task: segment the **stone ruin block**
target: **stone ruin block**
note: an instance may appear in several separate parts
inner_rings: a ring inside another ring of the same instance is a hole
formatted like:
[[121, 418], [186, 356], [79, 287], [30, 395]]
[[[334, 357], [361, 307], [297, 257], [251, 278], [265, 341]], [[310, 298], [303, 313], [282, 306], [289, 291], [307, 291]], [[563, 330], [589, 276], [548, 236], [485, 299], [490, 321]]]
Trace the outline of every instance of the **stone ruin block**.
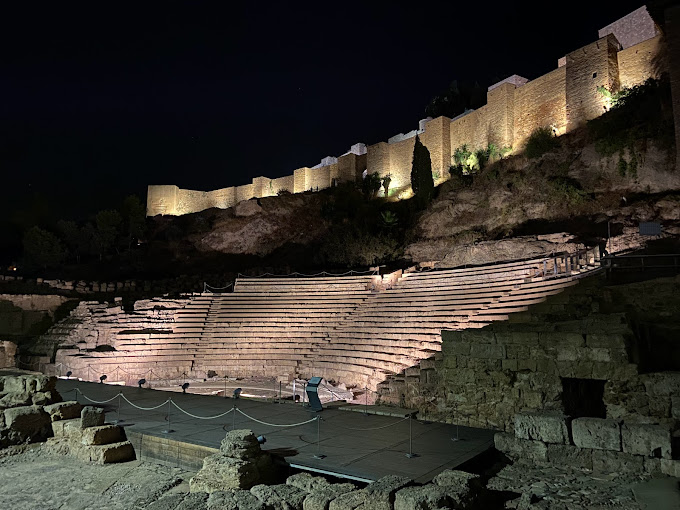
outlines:
[[565, 445], [549, 444], [547, 447], [547, 458], [549, 463], [559, 466], [567, 466], [575, 468], [593, 470], [592, 449], [579, 447], [570, 445]]
[[44, 410], [50, 415], [52, 421], [67, 420], [79, 418], [81, 415], [83, 405], [75, 401], [67, 401], [44, 406]]
[[202, 469], [190, 480], [190, 492], [206, 492], [210, 493], [232, 489], [249, 489], [259, 484], [271, 482], [275, 475], [273, 463], [270, 455], [262, 451], [253, 432], [249, 430], [234, 430], [227, 433], [225, 439], [221, 442], [220, 452], [204, 458]]
[[105, 419], [105, 413], [103, 409], [90, 406], [86, 406], [82, 408], [81, 415], [81, 427], [84, 429], [90, 427], [96, 427], [104, 425]]
[[546, 444], [540, 441], [534, 441], [518, 438], [511, 434], [505, 433], [496, 433], [494, 436], [494, 445], [497, 450], [503, 453], [513, 460], [532, 462], [545, 462], [548, 460]]
[[388, 475], [370, 484], [363, 489], [344, 493], [340, 495], [335, 499], [330, 502], [329, 510], [352, 510], [360, 506], [362, 509], [371, 510], [387, 510], [391, 508], [395, 500], [395, 495], [398, 491], [411, 484], [412, 480], [406, 477], [394, 475]]
[[120, 427], [115, 425], [103, 425], [101, 426], [89, 427], [83, 429], [81, 442], [85, 445], [104, 445], [126, 441], [124, 430]]
[[614, 420], [584, 417], [574, 419], [571, 424], [573, 441], [576, 446], [582, 448], [589, 448], [602, 450], [621, 451], [621, 431], [619, 423]]
[[634, 424], [624, 423], [621, 430], [622, 434], [622, 443], [623, 451], [630, 454], [667, 459], [671, 459], [671, 433], [669, 428], [660, 425], [642, 424]]
[[644, 458], [637, 455], [632, 455], [627, 453], [601, 450], [592, 450], [593, 471], [600, 473], [642, 473], [644, 470]]
[[546, 443], [563, 444], [570, 444], [567, 422], [568, 418], [558, 411], [542, 411], [540, 412], [523, 412], [515, 415], [514, 424], [515, 436], [520, 439], [533, 440], [541, 441]]
[[660, 459], [660, 464], [661, 472], [666, 475], [678, 478], [680, 478], [680, 460], [676, 460], [664, 459]]
[[409, 487], [402, 489], [396, 493], [393, 508], [397, 510], [430, 509], [450, 508], [450, 501], [446, 491], [442, 486], [428, 485]]
[[251, 488], [250, 492], [260, 500], [264, 504], [265, 508], [279, 509], [298, 509], [302, 508], [305, 499], [308, 493], [307, 492], [292, 485], [283, 484], [273, 485], [266, 485], [260, 484]]
[[39, 406], [25, 406], [6, 409], [2, 413], [4, 418], [0, 422], [3, 426], [0, 430], [0, 447], [8, 445], [29, 442], [43, 441], [48, 437], [52, 435], [50, 424], [51, 423], [50, 416]]

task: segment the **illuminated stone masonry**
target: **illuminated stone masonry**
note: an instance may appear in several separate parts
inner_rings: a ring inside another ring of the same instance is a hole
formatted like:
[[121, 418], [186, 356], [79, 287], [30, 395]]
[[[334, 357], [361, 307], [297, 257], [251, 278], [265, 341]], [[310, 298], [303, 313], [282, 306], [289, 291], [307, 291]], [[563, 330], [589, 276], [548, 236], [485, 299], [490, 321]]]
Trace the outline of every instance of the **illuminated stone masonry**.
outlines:
[[389, 376], [409, 370], [442, 349], [441, 330], [477, 329], [502, 320], [571, 286], [586, 275], [598, 272], [599, 251], [458, 269], [357, 276], [286, 278], [238, 278], [233, 292], [192, 294], [176, 300], [161, 298], [136, 301], [132, 310], [119, 305], [84, 300], [68, 317], [51, 328], [37, 343], [43, 353], [56, 353], [55, 357], [37, 360], [49, 374], [60, 375], [70, 371], [74, 377], [96, 381], [101, 374], [107, 374], [110, 382], [121, 381], [134, 385], [141, 377], [151, 381], [211, 377], [209, 373], [243, 377], [307, 378], [319, 376], [351, 386], [374, 389]]
[[359, 143], [352, 146], [348, 152], [338, 157], [326, 157], [316, 166], [296, 169], [293, 174], [275, 179], [257, 177], [249, 184], [210, 191], [186, 190], [174, 185], [149, 185], [147, 199], [147, 216], [188, 214], [211, 208], [229, 208], [244, 200], [273, 196], [281, 192], [298, 193], [326, 189], [337, 183], [360, 180], [365, 172], [391, 176], [390, 191], [398, 196], [409, 191], [411, 164], [415, 135], [419, 136], [431, 154], [433, 175], [436, 186], [448, 179], [448, 172], [456, 148], [466, 145], [471, 151], [493, 144], [500, 149], [521, 150], [530, 134], [537, 128], [549, 127], [559, 136], [606, 112], [606, 98], [597, 90], [600, 86], [612, 91], [638, 84], [657, 75], [654, 59], [658, 51], [660, 32], [644, 6], [599, 30], [599, 39], [560, 58], [556, 69], [531, 81], [515, 74], [489, 87], [486, 105], [451, 119], [444, 117], [422, 119], [417, 130], [392, 136], [388, 141], [369, 146]]

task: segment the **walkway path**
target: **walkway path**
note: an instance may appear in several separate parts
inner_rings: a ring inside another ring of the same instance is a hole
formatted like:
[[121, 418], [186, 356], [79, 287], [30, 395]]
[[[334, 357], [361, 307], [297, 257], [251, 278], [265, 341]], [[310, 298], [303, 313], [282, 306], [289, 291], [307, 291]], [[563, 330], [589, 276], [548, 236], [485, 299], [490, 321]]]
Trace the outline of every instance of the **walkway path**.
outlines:
[[[283, 455], [291, 465], [310, 470], [319, 470], [358, 479], [373, 480], [389, 474], [405, 475], [419, 482], [427, 482], [444, 469], [457, 467], [493, 446], [493, 431], [438, 423], [423, 422], [413, 419], [341, 411], [337, 408], [328, 408], [317, 415], [298, 404], [266, 402], [177, 393], [60, 379], [56, 388], [67, 401], [75, 399], [76, 387], [79, 391], [78, 399], [82, 403], [89, 403], [84, 397], [100, 402], [114, 398], [105, 405], [108, 422], [116, 420], [120, 411], [121, 424], [129, 431], [215, 448], [232, 427], [252, 429], [257, 435], [265, 435], [267, 439], [264, 449]], [[228, 412], [236, 406], [240, 410], [212, 420], [197, 419], [185, 414], [173, 405], [165, 405], [153, 410], [145, 411], [134, 408], [124, 399], [115, 396], [120, 392], [136, 406], [148, 408], [155, 407], [171, 398], [181, 409], [196, 416], [212, 416]], [[409, 459], [409, 427], [411, 427], [412, 451], [418, 455]], [[271, 424], [284, 424], [309, 422], [295, 427], [277, 427]], [[167, 412], [170, 406], [170, 434], [162, 432], [168, 429]], [[458, 434], [459, 441], [451, 440]], [[321, 422], [314, 420], [319, 415]]]

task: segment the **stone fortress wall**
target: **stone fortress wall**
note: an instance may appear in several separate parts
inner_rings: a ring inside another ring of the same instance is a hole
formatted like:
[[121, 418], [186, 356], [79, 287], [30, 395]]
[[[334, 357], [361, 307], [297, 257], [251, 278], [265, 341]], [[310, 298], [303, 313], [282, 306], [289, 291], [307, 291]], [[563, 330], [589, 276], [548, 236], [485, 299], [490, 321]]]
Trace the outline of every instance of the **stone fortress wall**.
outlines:
[[472, 151], [494, 144], [499, 148], [520, 149], [535, 128], [550, 127], [559, 136], [606, 112], [607, 100], [598, 90], [601, 85], [612, 91], [636, 85], [657, 74], [655, 59], [661, 34], [644, 6], [598, 31], [599, 39], [560, 58], [556, 69], [533, 80], [514, 75], [488, 88], [486, 105], [452, 119], [443, 116], [420, 120], [418, 129], [393, 136], [388, 140], [367, 147], [361, 143], [353, 145], [348, 152], [339, 157], [326, 157], [317, 166], [296, 169], [292, 175], [274, 179], [258, 176], [249, 184], [206, 192], [181, 189], [173, 185], [152, 185], [148, 187], [147, 216], [188, 214], [213, 207], [228, 208], [243, 200], [273, 196], [282, 190], [294, 193], [329, 188], [336, 183], [359, 180], [364, 171], [391, 176], [391, 188], [396, 194], [409, 189], [412, 154], [416, 133], [430, 152], [435, 185], [448, 179], [448, 171], [456, 148], [466, 145]]

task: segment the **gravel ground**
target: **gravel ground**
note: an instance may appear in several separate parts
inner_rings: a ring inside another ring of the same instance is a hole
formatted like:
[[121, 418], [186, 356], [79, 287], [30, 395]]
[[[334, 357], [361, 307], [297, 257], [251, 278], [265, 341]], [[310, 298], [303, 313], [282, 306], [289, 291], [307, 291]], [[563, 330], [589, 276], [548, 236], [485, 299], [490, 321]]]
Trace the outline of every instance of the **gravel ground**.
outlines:
[[102, 466], [79, 461], [70, 457], [46, 454], [38, 444], [31, 447], [5, 451], [0, 459], [0, 508], [16, 510], [83, 510], [88, 509], [109, 510], [128, 510], [146, 507], [168, 493], [188, 491], [188, 480], [193, 474], [178, 469], [140, 461]]

